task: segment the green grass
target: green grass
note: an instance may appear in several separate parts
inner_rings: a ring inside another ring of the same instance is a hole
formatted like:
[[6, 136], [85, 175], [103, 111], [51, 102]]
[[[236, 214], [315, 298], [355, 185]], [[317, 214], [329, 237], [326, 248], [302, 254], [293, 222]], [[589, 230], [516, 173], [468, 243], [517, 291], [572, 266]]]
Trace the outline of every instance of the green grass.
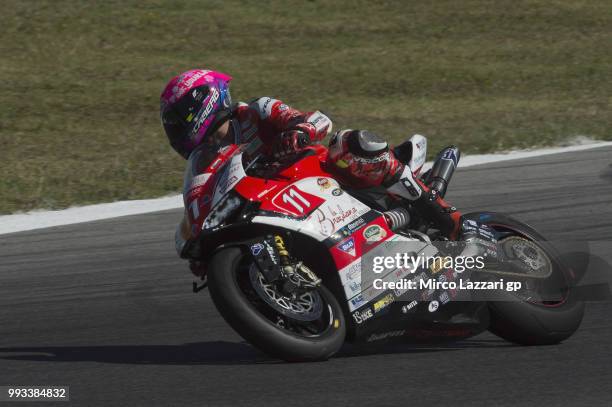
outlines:
[[395, 142], [416, 132], [429, 136], [431, 151], [455, 142], [466, 152], [489, 152], [502, 149], [557, 144], [577, 136], [612, 140], [612, 1], [522, 1], [246, 1], [151, 1], [42, 1], [4, 0], [0, 20], [0, 214], [36, 208], [60, 208], [75, 204], [159, 196], [178, 191], [185, 162], [169, 148], [158, 119], [158, 94], [169, 77], [192, 67], [209, 67], [233, 74], [233, 97], [275, 96], [303, 110], [321, 108], [333, 115], [337, 127], [370, 128]]

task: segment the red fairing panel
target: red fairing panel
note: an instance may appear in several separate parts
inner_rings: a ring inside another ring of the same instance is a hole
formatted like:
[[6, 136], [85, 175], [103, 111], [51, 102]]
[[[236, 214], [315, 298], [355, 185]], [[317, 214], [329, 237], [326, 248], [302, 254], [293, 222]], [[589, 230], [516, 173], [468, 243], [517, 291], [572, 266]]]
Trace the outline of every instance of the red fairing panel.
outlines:
[[218, 152], [208, 151], [203, 148], [194, 152], [190, 157], [187, 166], [187, 171], [185, 177], [183, 196], [185, 208], [191, 225], [191, 232], [193, 237], [197, 237], [201, 231], [203, 223], [211, 209], [212, 200], [219, 175], [224, 166], [239, 150], [239, 146], [235, 145], [231, 145], [222, 149]]
[[358, 228], [349, 236], [330, 248], [330, 252], [339, 271], [347, 266], [385, 241], [393, 237], [394, 233], [389, 228], [383, 216], [381, 215], [372, 221]]
[[[291, 165], [279, 173], [276, 179], [265, 180], [260, 178], [248, 177], [241, 180], [235, 188], [240, 195], [252, 201], [261, 201], [261, 209], [267, 211], [298, 218], [302, 218], [309, 215], [323, 203], [325, 199], [304, 191], [292, 183], [310, 177], [331, 177], [321, 167], [320, 155], [314, 155], [305, 158], [295, 165]], [[318, 149], [313, 150], [318, 153]]]

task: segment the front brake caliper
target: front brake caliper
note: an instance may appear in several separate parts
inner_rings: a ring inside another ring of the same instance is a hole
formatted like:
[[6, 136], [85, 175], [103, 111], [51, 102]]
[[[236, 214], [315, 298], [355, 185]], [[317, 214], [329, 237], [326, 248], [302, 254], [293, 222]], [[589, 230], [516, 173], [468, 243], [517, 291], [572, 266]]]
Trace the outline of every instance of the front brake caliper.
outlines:
[[280, 278], [283, 270], [279, 254], [273, 239], [270, 235], [266, 237], [254, 240], [249, 243], [249, 248], [256, 265], [268, 283], [272, 283]]
[[288, 278], [296, 287], [311, 288], [315, 288], [321, 284], [321, 279], [316, 276], [314, 272], [313, 272], [300, 261], [294, 264], [292, 264], [291, 258], [281, 235], [275, 235], [275, 244], [279, 254], [284, 276]]

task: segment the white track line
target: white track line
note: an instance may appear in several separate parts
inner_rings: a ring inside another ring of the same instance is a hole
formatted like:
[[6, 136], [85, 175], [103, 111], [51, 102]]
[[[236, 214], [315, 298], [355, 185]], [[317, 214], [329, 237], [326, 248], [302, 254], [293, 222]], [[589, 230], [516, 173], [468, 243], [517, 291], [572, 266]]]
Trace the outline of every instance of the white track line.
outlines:
[[[131, 215], [141, 214], [183, 207], [182, 199], [180, 195], [161, 198], [144, 200], [124, 201], [69, 208], [62, 210], [52, 211], [40, 210], [17, 214], [0, 216], [0, 234], [4, 234], [50, 227], [80, 223]], [[459, 167], [468, 167], [482, 164], [526, 158], [562, 153], [579, 151], [612, 146], [612, 142], [597, 142], [590, 144], [583, 144], [564, 147], [542, 148], [544, 149], [514, 151], [503, 153], [476, 155], [466, 155], [461, 158]]]

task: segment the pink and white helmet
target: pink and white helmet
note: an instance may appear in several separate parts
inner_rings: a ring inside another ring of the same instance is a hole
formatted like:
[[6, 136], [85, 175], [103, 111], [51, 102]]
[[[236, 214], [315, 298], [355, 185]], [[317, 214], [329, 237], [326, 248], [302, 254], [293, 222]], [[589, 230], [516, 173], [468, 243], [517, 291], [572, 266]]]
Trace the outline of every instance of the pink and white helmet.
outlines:
[[218, 72], [207, 70], [195, 69], [183, 73], [171, 79], [163, 90], [160, 99], [160, 115], [164, 129], [172, 147], [184, 158], [188, 158], [191, 152], [221, 125], [230, 118], [231, 97], [229, 91], [229, 84], [231, 76]]

